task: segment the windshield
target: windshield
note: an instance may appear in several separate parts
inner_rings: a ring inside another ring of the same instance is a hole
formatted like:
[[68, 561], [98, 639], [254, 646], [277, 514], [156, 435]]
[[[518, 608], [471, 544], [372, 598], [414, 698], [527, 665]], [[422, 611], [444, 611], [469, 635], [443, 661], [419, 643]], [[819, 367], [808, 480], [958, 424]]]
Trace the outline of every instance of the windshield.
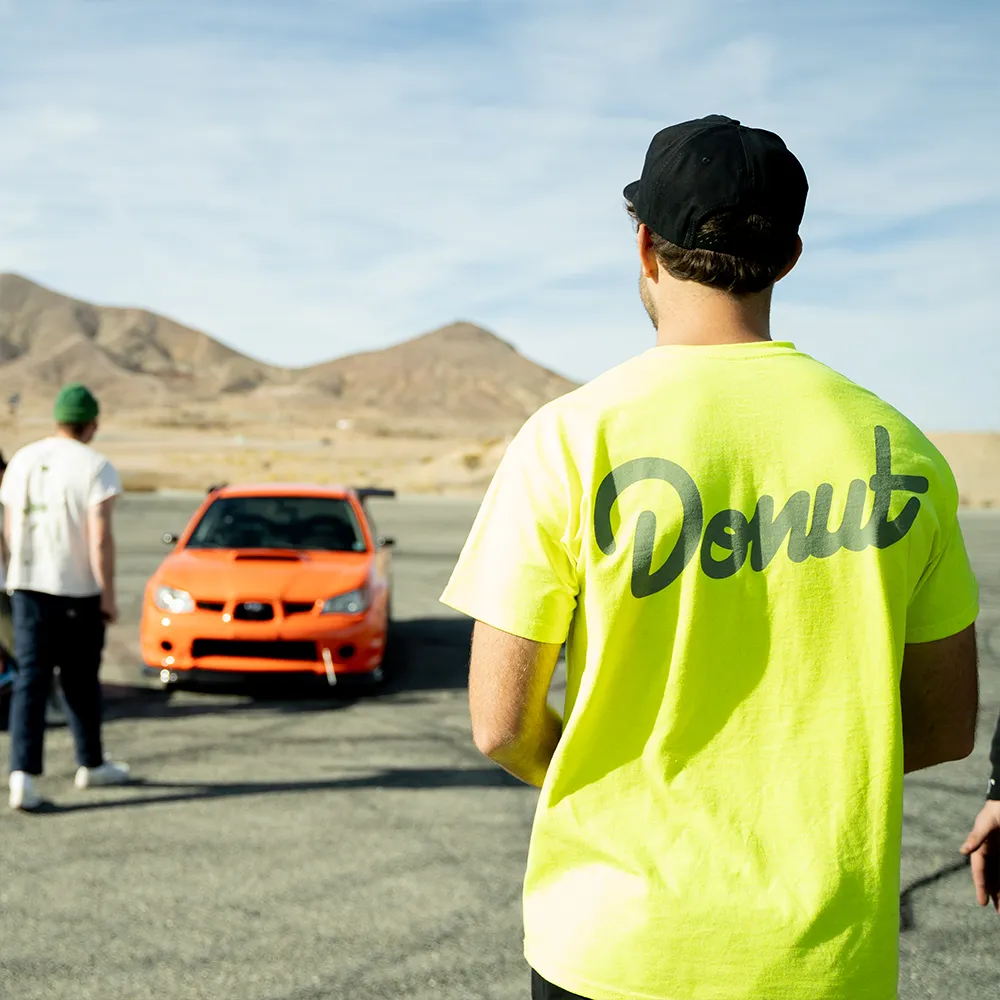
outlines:
[[218, 499], [210, 505], [197, 525], [187, 544], [191, 548], [281, 549], [361, 552], [366, 550], [363, 534], [353, 507], [346, 499], [300, 496], [238, 496]]

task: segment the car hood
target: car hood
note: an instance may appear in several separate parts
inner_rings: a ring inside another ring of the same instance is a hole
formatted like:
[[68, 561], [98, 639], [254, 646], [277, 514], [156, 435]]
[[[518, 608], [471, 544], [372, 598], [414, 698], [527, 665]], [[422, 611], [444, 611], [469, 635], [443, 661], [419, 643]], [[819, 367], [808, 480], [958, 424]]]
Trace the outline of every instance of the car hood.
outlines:
[[157, 585], [167, 585], [187, 591], [197, 600], [210, 601], [249, 600], [311, 602], [361, 587], [368, 578], [372, 553], [337, 552], [333, 553], [315, 552], [290, 553], [284, 552], [186, 549], [168, 556], [152, 581]]

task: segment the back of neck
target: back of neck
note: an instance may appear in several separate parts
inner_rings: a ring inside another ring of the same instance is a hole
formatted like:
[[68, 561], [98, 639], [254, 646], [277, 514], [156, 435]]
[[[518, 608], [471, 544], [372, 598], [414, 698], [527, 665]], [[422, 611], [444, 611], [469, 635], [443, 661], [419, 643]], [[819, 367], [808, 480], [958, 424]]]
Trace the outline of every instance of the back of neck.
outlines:
[[682, 294], [658, 304], [657, 346], [685, 345], [704, 346], [762, 342], [770, 340], [770, 316], [771, 288], [757, 294], [738, 297], [700, 286], [694, 286], [684, 289]]

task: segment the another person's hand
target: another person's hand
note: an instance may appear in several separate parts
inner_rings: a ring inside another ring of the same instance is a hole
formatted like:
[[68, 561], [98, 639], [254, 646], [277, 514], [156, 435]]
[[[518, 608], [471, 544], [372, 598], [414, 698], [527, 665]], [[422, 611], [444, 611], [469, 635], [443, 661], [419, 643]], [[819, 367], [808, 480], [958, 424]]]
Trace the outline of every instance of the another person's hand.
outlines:
[[978, 904], [984, 907], [992, 900], [995, 909], [1000, 914], [1000, 801], [988, 801], [978, 815], [972, 831], [960, 849], [962, 854], [970, 857], [972, 875]]
[[117, 607], [114, 595], [105, 593], [102, 593], [100, 601], [100, 610], [102, 618], [105, 624], [113, 624], [117, 621], [118, 615]]

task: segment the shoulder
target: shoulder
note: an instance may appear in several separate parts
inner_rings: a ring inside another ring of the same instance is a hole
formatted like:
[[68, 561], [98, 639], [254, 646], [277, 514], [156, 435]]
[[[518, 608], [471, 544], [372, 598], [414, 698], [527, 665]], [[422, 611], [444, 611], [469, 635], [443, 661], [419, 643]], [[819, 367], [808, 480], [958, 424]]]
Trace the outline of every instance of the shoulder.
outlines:
[[67, 439], [65, 444], [66, 452], [82, 465], [85, 465], [96, 473], [105, 468], [113, 468], [109, 459], [102, 453], [90, 445], [82, 442]]
[[898, 409], [874, 393], [839, 376], [855, 393], [859, 412], [864, 414], [866, 425], [884, 428], [886, 434], [883, 439], [890, 450], [892, 469], [905, 474], [922, 476], [927, 480], [930, 499], [947, 508], [955, 508], [958, 504], [958, 489], [953, 472], [948, 461], [937, 446], [917, 424]]
[[97, 469], [110, 468], [115, 468], [109, 458], [102, 453], [92, 448], [87, 447], [90, 452], [90, 460], [92, 465]]
[[893, 452], [909, 461], [921, 463], [934, 468], [948, 477], [952, 475], [947, 461], [939, 449], [916, 423], [895, 407], [868, 390], [856, 387], [867, 399], [867, 406], [871, 420], [887, 430], [891, 439]]
[[92, 472], [95, 479], [102, 483], [117, 487], [120, 492], [120, 478], [117, 470], [113, 463], [103, 454], [93, 449], [89, 449], [91, 453], [90, 459]]
[[102, 453], [89, 445], [76, 441], [66, 440], [63, 453], [66, 460], [66, 471], [78, 484], [89, 483], [91, 488], [98, 487], [104, 497], [110, 497], [121, 491], [118, 473], [109, 459]]
[[801, 358], [809, 363], [818, 377], [826, 381], [834, 390], [841, 401], [858, 415], [864, 414], [866, 422], [877, 423], [889, 430], [895, 447], [947, 467], [947, 463], [939, 450], [915, 422], [893, 405], [871, 390], [854, 381], [844, 374], [809, 355], [799, 354]]
[[42, 441], [37, 441], [24, 446], [15, 451], [8, 461], [5, 472], [4, 481], [6, 482], [8, 477], [17, 476], [32, 459], [46, 442]]
[[27, 460], [40, 451], [44, 450], [50, 439], [41, 439], [22, 446], [14, 452], [9, 461], [8, 468], [16, 463], [22, 463]]
[[634, 397], [637, 382], [643, 369], [643, 358], [641, 354], [624, 362], [544, 405], [527, 420], [522, 430], [531, 433], [560, 433], [572, 435], [579, 432], [585, 433], [594, 429], [600, 424], [605, 414], [619, 406], [622, 401]]

